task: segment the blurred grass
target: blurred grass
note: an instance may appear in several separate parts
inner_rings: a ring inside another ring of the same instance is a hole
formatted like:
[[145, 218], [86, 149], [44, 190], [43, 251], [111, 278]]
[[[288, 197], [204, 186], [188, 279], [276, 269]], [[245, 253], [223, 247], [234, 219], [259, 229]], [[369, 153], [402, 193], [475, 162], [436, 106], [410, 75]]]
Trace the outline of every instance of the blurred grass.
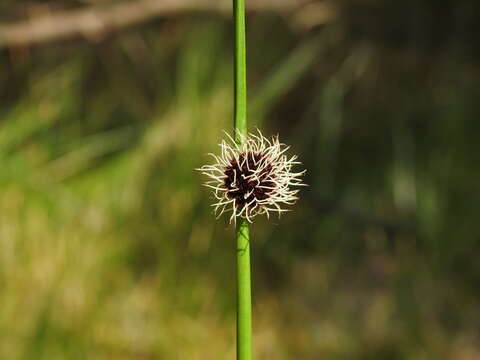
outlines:
[[[1, 53], [0, 163], [0, 359], [234, 359], [234, 269], [233, 232], [224, 219], [215, 222], [210, 214], [209, 197], [193, 169], [203, 163], [231, 122], [232, 100], [231, 23], [215, 14], [192, 14], [140, 26], [98, 43], [69, 42], [22, 50], [4, 49]], [[291, 27], [287, 19], [274, 14], [254, 14], [249, 20], [250, 114], [253, 124], [282, 137], [305, 162], [309, 184], [294, 212], [279, 220], [258, 222], [253, 229], [254, 329], [256, 359], [442, 359], [471, 360], [480, 357], [478, 286], [480, 280], [478, 212], [479, 208], [478, 131], [478, 53], [460, 29], [450, 40], [430, 21], [418, 28], [405, 26], [424, 16], [421, 7], [441, 12], [450, 7], [457, 9], [451, 23], [466, 19], [466, 7], [422, 1], [403, 19], [387, 5], [346, 4], [339, 21], [304, 32]], [[358, 6], [370, 18], [379, 10], [386, 19], [364, 25], [354, 14]], [[420, 33], [432, 35], [431, 41], [417, 39]], [[384, 29], [380, 38], [372, 28]]]

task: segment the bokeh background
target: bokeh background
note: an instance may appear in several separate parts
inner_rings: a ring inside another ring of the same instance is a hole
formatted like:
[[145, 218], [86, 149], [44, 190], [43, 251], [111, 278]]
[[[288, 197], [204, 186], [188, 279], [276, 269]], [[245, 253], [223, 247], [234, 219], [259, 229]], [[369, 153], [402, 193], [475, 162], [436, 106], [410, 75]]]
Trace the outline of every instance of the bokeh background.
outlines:
[[[200, 186], [203, 179], [193, 170], [208, 160], [205, 154], [216, 150], [223, 131], [232, 128], [232, 25], [229, 0], [185, 0], [2, 0], [0, 4], [0, 359], [140, 359], [197, 360], [235, 359], [235, 257], [233, 231], [227, 220], [212, 218], [209, 192]], [[290, 0], [248, 0], [248, 56], [249, 124], [269, 135], [278, 134], [298, 154], [308, 172], [300, 201], [287, 216], [269, 221], [260, 218], [252, 228], [254, 307], [254, 338], [256, 359], [349, 360], [443, 359], [480, 360], [480, 165], [480, 3], [475, 0], [419, 0], [397, 1], [363, 0], [314, 1]]]

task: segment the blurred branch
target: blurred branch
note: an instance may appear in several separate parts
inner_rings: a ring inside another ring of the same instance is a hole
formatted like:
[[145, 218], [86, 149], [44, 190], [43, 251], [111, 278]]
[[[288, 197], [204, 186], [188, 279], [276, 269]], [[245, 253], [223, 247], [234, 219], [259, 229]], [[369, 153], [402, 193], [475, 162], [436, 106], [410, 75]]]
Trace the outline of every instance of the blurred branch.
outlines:
[[[212, 11], [231, 14], [231, 2], [227, 1], [201, 0], [139, 0], [137, 1], [124, 1], [119, 4], [106, 7], [100, 7], [96, 6], [78, 10], [58, 11], [53, 11], [49, 14], [10, 24], [0, 24], [0, 47], [26, 46], [69, 39], [79, 37], [94, 40], [100, 39], [108, 33], [114, 32], [129, 26], [137, 25], [159, 17], [188, 12], [201, 11]], [[261, 0], [248, 2], [248, 11], [264, 11], [287, 12], [297, 11], [299, 15], [294, 17], [294, 25], [301, 26], [300, 22], [311, 27], [312, 23], [319, 22], [323, 23], [329, 21], [334, 14], [333, 8], [325, 2], [307, 4], [310, 0]], [[304, 16], [307, 12], [309, 16], [306, 21]], [[312, 13], [317, 13], [317, 17], [312, 17]]]

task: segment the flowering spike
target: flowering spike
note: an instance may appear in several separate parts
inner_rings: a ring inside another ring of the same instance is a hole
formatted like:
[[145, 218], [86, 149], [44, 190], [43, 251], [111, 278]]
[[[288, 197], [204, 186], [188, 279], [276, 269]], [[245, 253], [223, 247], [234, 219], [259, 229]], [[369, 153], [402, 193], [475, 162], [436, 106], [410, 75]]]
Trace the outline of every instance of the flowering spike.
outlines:
[[258, 129], [258, 134], [250, 134], [246, 136], [239, 134], [242, 140], [240, 144], [236, 143], [230, 135], [226, 133], [228, 141], [224, 140], [219, 144], [222, 153], [218, 156], [210, 153], [216, 163], [209, 165], [205, 165], [197, 170], [209, 178], [206, 186], [211, 188], [216, 200], [214, 207], [218, 218], [224, 211], [231, 211], [230, 222], [238, 217], [242, 217], [251, 222], [256, 215], [265, 214], [269, 217], [269, 212], [277, 212], [279, 216], [288, 210], [282, 208], [281, 205], [293, 205], [298, 198], [296, 195], [299, 190], [290, 188], [297, 186], [304, 186], [301, 177], [305, 174], [306, 170], [299, 172], [292, 172], [292, 167], [298, 163], [296, 155], [289, 158], [284, 153], [290, 148], [280, 142], [278, 136], [267, 139]]

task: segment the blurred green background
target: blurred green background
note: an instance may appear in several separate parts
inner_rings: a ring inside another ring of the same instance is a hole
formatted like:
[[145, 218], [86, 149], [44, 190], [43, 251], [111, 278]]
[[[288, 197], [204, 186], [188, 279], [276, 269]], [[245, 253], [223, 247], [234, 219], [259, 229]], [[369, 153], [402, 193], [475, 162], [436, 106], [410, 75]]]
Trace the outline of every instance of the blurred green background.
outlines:
[[[223, 132], [232, 128], [232, 25], [228, 1], [1, 0], [0, 17], [0, 359], [145, 359], [214, 360], [235, 358], [235, 261], [233, 229], [225, 218], [216, 221], [211, 213], [209, 192], [199, 184], [204, 180], [194, 169], [209, 160], [204, 154], [216, 151]], [[248, 0], [249, 127], [259, 126], [267, 136], [276, 134], [298, 154], [309, 174], [294, 212], [275, 220], [258, 219], [252, 228], [255, 359], [350, 360], [442, 359], [480, 360], [480, 163], [480, 3], [475, 0], [410, 0], [406, 1], [346, 0], [316, 2], [296, 0]]]

